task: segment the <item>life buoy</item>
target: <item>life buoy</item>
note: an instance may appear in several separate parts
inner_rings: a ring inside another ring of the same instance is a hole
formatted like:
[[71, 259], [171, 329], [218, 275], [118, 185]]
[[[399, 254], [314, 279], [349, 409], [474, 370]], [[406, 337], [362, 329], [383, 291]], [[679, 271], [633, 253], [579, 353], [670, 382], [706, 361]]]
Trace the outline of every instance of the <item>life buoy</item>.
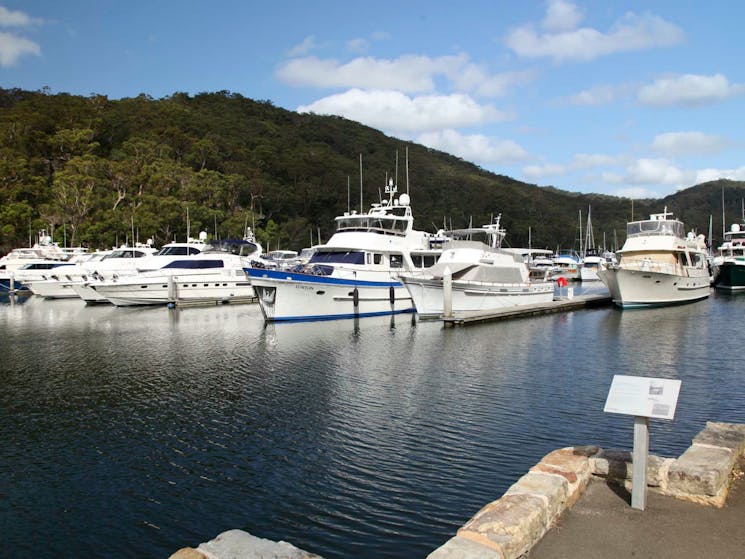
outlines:
[[562, 276], [561, 276], [557, 279], [557, 283], [558, 287], [566, 287], [568, 283], [566, 278]]

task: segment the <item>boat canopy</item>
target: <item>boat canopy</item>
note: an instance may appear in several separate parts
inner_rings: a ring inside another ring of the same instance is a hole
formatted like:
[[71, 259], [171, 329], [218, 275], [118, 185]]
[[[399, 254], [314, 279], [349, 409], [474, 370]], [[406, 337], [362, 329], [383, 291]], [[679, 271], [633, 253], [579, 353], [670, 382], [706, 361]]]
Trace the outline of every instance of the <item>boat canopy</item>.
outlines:
[[677, 220], [667, 219], [651, 219], [649, 220], [631, 222], [627, 224], [627, 238], [638, 236], [650, 236], [654, 235], [667, 236], [674, 236], [680, 238], [685, 238], [685, 231], [683, 223]]
[[337, 224], [337, 232], [348, 231], [356, 231], [371, 232], [385, 234], [403, 235], [407, 232], [410, 223], [410, 219], [397, 217], [393, 215], [350, 214], [342, 216], [336, 218]]

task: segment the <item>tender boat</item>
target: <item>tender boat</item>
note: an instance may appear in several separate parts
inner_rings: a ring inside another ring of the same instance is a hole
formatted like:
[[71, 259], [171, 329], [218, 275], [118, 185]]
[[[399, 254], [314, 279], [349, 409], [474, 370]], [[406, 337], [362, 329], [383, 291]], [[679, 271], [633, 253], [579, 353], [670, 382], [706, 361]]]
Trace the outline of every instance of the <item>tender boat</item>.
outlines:
[[387, 198], [375, 204], [365, 213], [348, 212], [335, 218], [337, 231], [325, 244], [315, 246], [313, 254], [307, 264], [286, 270], [277, 270], [254, 266], [245, 268], [256, 291], [261, 310], [266, 321], [327, 320], [414, 312], [414, 305], [408, 292], [399, 279], [399, 273], [434, 265], [441, 250], [440, 240], [435, 235], [413, 229], [413, 217], [408, 194], [404, 193], [395, 199], [397, 189], [392, 180], [385, 187]]
[[731, 226], [730, 231], [725, 232], [723, 244], [718, 249], [718, 254], [712, 261], [713, 284], [716, 289], [734, 291], [745, 290], [745, 226], [736, 223]]
[[708, 297], [710, 280], [704, 236], [691, 233], [685, 236], [683, 223], [665, 209], [663, 213], [651, 215], [649, 220], [631, 222], [627, 224], [627, 239], [622, 249], [616, 252], [619, 264], [606, 266], [597, 273], [609, 290], [614, 303], [622, 308], [667, 305], [694, 301]]
[[443, 315], [445, 298], [449, 300], [452, 312], [464, 312], [487, 311], [502, 308], [548, 302], [553, 301], [554, 285], [551, 281], [530, 281], [530, 268], [519, 253], [502, 249], [501, 244], [507, 232], [500, 227], [500, 215], [494, 223], [478, 228], [472, 228], [450, 231], [449, 235], [452, 239], [443, 246], [443, 251], [435, 265], [420, 272], [403, 273], [399, 276], [414, 300], [418, 316], [422, 318], [437, 318]]
[[135, 275], [121, 277], [89, 285], [93, 290], [116, 306], [157, 305], [188, 303], [224, 303], [249, 300], [255, 297], [254, 291], [243, 269], [248, 265], [249, 259], [260, 255], [262, 251], [258, 243], [246, 239], [237, 240], [210, 241], [201, 252], [173, 260], [160, 269], [144, 271]]

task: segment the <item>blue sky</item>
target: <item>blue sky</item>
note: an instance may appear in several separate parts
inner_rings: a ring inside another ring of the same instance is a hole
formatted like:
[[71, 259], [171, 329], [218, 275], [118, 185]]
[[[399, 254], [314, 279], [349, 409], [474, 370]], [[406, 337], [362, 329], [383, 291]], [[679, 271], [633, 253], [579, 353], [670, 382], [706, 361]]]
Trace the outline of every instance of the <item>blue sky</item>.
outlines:
[[71, 0], [0, 1], [0, 86], [36, 90], [49, 86], [53, 93], [102, 94], [114, 99], [147, 94], [158, 99], [176, 92], [231, 91], [292, 110], [342, 115], [397, 137], [446, 151], [489, 170], [527, 182], [570, 190], [636, 197], [660, 197], [698, 183], [723, 177], [745, 181], [745, 40], [742, 36], [745, 4], [731, 1], [687, 2], [660, 0], [618, 2], [551, 0], [546, 1], [476, 0], [451, 3], [437, 0], [398, 2], [313, 1]]

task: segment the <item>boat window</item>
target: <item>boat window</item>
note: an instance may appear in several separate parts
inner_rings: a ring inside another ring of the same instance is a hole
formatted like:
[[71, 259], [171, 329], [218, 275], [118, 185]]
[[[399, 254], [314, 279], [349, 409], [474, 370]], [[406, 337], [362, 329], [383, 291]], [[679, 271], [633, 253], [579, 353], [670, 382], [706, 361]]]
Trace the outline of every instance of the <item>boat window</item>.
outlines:
[[436, 263], [437, 259], [437, 255], [421, 254], [412, 254], [411, 256], [413, 264], [415, 268], [427, 268], [432, 266]]
[[364, 252], [358, 251], [340, 251], [336, 252], [316, 252], [311, 258], [309, 262], [311, 264], [328, 264], [332, 263], [351, 264], [364, 264], [365, 260]]
[[373, 255], [373, 263], [378, 265], [382, 263], [382, 254], [376, 253], [374, 254]]
[[401, 268], [403, 265], [403, 259], [401, 254], [390, 254], [389, 258], [390, 262], [390, 267], [393, 268]]
[[171, 268], [170, 269], [176, 268], [179, 269], [199, 269], [224, 268], [224, 261], [220, 259], [211, 260], [203, 259], [201, 260], [177, 260], [170, 263], [163, 267], [163, 269]]

